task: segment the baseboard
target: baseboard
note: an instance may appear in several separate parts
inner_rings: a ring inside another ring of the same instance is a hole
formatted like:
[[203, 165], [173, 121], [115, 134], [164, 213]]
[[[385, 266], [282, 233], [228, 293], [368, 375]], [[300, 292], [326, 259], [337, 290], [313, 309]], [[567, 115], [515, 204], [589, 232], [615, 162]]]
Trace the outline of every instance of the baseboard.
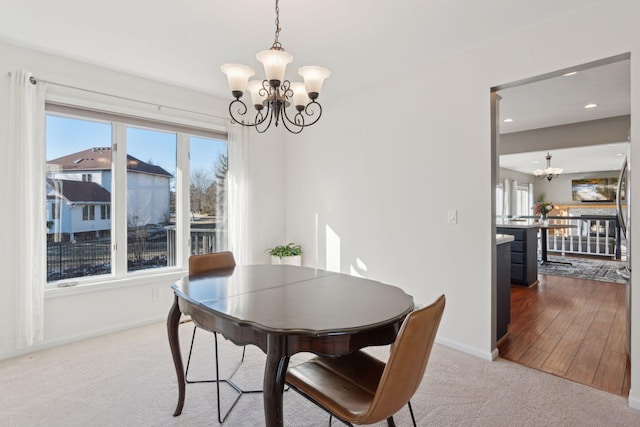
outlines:
[[633, 389], [631, 389], [629, 393], [628, 400], [628, 406], [633, 409], [640, 410], [640, 396], [636, 396]]
[[40, 342], [31, 346], [3, 353], [0, 354], [0, 360], [3, 360], [43, 350], [64, 345], [91, 338], [134, 328], [157, 322], [166, 320], [166, 315], [162, 315], [133, 322], [132, 323], [124, 324], [92, 331], [87, 333], [70, 336], [53, 340]]
[[498, 350], [494, 349], [490, 352], [473, 347], [469, 346], [453, 341], [438, 337], [436, 337], [436, 343], [440, 344], [445, 346], [480, 358], [489, 361], [495, 360], [498, 356]]

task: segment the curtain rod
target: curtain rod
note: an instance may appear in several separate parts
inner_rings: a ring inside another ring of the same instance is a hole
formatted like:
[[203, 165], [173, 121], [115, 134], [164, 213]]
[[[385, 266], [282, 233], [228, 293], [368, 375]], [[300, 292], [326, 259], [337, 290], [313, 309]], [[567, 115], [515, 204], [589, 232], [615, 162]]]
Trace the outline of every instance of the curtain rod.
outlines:
[[[211, 117], [228, 120], [228, 117], [211, 114], [165, 105], [150, 102], [132, 98], [107, 93], [98, 91], [65, 84], [47, 80], [32, 76], [30, 76], [29, 81], [34, 85], [36, 85], [38, 81], [53, 85], [86, 92], [110, 97], [128, 101], [140, 103], [157, 107], [159, 111], [163, 108], [190, 113]], [[8, 71], [8, 76], [11, 77], [12, 73]]]

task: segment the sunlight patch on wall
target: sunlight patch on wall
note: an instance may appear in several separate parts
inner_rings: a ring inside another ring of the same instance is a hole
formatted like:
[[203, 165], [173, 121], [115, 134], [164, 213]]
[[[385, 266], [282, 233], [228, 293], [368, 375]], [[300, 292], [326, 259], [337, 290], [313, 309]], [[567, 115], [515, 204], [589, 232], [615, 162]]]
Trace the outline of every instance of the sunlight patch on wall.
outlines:
[[360, 258], [356, 258], [356, 265], [350, 265], [350, 274], [357, 277], [367, 277], [363, 274], [366, 274], [367, 270], [368, 270], [366, 264]]
[[341, 244], [340, 237], [333, 231], [329, 225], [326, 225], [326, 269], [330, 271], [340, 272]]

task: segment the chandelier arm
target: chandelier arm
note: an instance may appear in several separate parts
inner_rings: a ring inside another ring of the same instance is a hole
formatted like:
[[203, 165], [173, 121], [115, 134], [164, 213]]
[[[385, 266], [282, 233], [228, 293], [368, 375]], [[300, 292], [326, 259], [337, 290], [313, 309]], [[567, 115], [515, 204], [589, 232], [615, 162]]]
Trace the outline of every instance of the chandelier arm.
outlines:
[[239, 99], [236, 99], [230, 103], [229, 107], [229, 111], [231, 118], [233, 122], [241, 125], [247, 127], [255, 127], [261, 124], [265, 121], [269, 111], [267, 108], [267, 114], [263, 115], [262, 111], [257, 111], [255, 118], [253, 123], [245, 123], [243, 118], [238, 118], [233, 112], [234, 104], [238, 103], [238, 109], [237, 114], [243, 117], [247, 115], [248, 109], [245, 103]]
[[[282, 122], [285, 127], [290, 133], [297, 134], [301, 133], [304, 128], [305, 128], [304, 124], [300, 125], [295, 122], [290, 120], [286, 113], [286, 109], [283, 109], [284, 113], [283, 115], [284, 115]], [[299, 114], [298, 112], [294, 118], [298, 116]], [[292, 125], [296, 127], [294, 128], [289, 126], [291, 126]]]
[[[265, 116], [264, 115], [263, 120], [258, 123], [256, 123], [255, 128], [258, 133], [265, 133], [270, 127], [272, 123], [274, 113], [271, 107], [271, 103], [269, 101], [267, 104], [267, 108]], [[264, 124], [268, 116], [269, 119], [266, 125], [265, 125], [261, 130], [260, 125]]]
[[[286, 114], [286, 108], [284, 114], [285, 118], [289, 123], [298, 127], [304, 128], [312, 125], [316, 123], [320, 118], [322, 114], [322, 108], [320, 104], [314, 100], [307, 104], [303, 110], [298, 112], [294, 115], [293, 120]], [[318, 114], [311, 122], [305, 123], [305, 117], [302, 112], [308, 117], [312, 117]]]
[[[283, 107], [283, 123], [285, 123], [285, 127], [287, 122], [292, 125], [303, 128], [305, 127], [304, 118], [301, 114], [302, 113], [298, 112], [294, 115], [293, 120], [291, 119], [287, 113], [287, 109]], [[287, 129], [289, 129], [288, 126]], [[300, 120], [297, 119], [299, 118]]]
[[314, 124], [319, 120], [322, 115], [322, 108], [321, 104], [314, 100], [313, 100], [306, 106], [304, 111], [307, 116], [311, 117], [316, 114], [315, 113], [314, 109], [317, 110], [318, 114], [316, 118], [305, 126], [309, 126]]

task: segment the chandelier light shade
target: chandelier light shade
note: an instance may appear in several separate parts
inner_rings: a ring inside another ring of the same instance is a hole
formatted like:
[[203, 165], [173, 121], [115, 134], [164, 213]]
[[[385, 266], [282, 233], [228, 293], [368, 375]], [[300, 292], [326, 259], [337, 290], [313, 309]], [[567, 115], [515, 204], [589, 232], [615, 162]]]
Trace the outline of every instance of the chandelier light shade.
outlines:
[[[291, 82], [285, 79], [286, 66], [293, 61], [293, 56], [284, 50], [278, 40], [281, 29], [279, 25], [279, 3], [275, 0], [276, 21], [275, 40], [270, 49], [256, 53], [256, 59], [263, 65], [265, 76], [264, 80], [249, 80], [256, 72], [250, 67], [239, 64], [223, 64], [220, 70], [227, 75], [228, 83], [234, 99], [229, 105], [229, 112], [233, 121], [244, 126], [254, 127], [259, 133], [264, 133], [273, 123], [276, 127], [281, 121], [289, 132], [298, 134], [306, 127], [317, 123], [322, 113], [322, 107], [317, 101], [324, 82], [331, 74], [326, 68], [318, 66], [302, 66], [298, 71], [304, 82]], [[245, 92], [249, 93], [254, 112], [241, 99]]]
[[564, 170], [560, 168], [555, 168], [551, 167], [551, 160], [552, 156], [547, 152], [546, 159], [546, 169], [542, 170], [543, 169], [537, 169], [533, 171], [534, 176], [540, 179], [546, 179], [550, 182], [553, 178], [557, 178]]

